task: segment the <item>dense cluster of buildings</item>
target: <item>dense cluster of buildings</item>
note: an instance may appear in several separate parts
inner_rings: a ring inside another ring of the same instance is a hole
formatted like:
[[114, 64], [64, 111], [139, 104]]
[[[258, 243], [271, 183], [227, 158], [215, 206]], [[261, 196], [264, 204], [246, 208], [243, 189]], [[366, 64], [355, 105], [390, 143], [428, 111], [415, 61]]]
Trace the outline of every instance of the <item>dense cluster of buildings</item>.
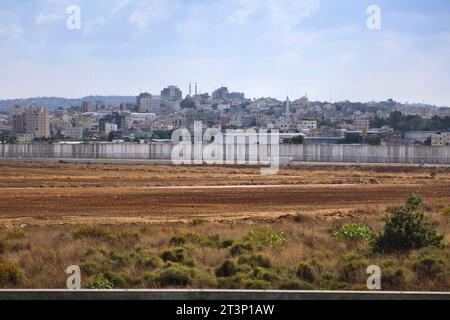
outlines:
[[[398, 111], [405, 115], [415, 115], [423, 118], [442, 117], [450, 117], [450, 108], [439, 108], [434, 106], [402, 104], [390, 100], [385, 102], [361, 103], [342, 102], [334, 103], [309, 101], [307, 95], [292, 101], [288, 98], [284, 101], [271, 98], [247, 99], [242, 92], [230, 92], [227, 87], [221, 87], [211, 93], [199, 93], [197, 82], [194, 91], [189, 83], [189, 93], [185, 97], [177, 86], [169, 86], [161, 90], [159, 96], [144, 92], [137, 97], [135, 103], [130, 102], [117, 105], [106, 105], [101, 101], [85, 101], [79, 106], [62, 106], [50, 112], [47, 109], [35, 106], [12, 106], [10, 115], [0, 115], [0, 132], [12, 132], [21, 144], [35, 140], [82, 141], [127, 141], [140, 142], [153, 139], [169, 139], [172, 131], [182, 127], [192, 129], [195, 121], [202, 121], [204, 126], [223, 130], [252, 128], [277, 129], [283, 133], [304, 136], [306, 143], [322, 144], [331, 143], [364, 143], [375, 135], [381, 144], [429, 143], [434, 146], [450, 145], [450, 132], [398, 132], [388, 126], [373, 127], [373, 118], [388, 119], [393, 111]], [[363, 139], [348, 139], [353, 135]]]

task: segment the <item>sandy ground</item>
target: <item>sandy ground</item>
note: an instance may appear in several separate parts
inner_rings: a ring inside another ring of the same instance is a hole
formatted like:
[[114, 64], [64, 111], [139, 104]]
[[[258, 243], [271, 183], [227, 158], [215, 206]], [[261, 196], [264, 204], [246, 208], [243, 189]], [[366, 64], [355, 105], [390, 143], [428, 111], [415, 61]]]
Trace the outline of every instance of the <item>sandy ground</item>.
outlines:
[[[311, 165], [282, 169], [277, 176], [261, 176], [259, 168], [243, 167], [181, 167], [135, 164], [78, 164], [1, 162], [0, 167], [0, 225], [32, 225], [98, 223], [110, 224], [121, 223], [155, 223], [177, 221], [190, 221], [195, 218], [217, 221], [258, 218], [276, 218], [287, 214], [308, 213], [332, 218], [336, 216], [356, 214], [382, 208], [400, 203], [411, 193], [419, 193], [432, 205], [450, 205], [450, 167], [420, 168], [413, 166], [360, 166], [356, 165], [324, 166]], [[434, 171], [438, 174], [434, 179], [429, 174]]]

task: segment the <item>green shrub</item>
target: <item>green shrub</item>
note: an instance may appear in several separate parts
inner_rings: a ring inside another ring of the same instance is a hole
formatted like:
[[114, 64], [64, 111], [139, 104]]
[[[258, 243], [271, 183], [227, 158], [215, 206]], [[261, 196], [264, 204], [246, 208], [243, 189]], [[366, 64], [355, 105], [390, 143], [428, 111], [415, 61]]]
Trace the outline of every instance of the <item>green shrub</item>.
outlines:
[[123, 242], [132, 241], [132, 242], [140, 240], [141, 236], [139, 233], [130, 231], [121, 231], [114, 234], [114, 232], [111, 236], [112, 240], [123, 241]]
[[251, 290], [266, 290], [271, 288], [272, 286], [272, 284], [270, 282], [262, 280], [249, 280], [245, 281], [245, 288]]
[[346, 262], [340, 267], [339, 272], [339, 280], [348, 283], [360, 283], [358, 284], [364, 283], [365, 279], [367, 278], [366, 273], [367, 268], [369, 264], [368, 264], [361, 260], [353, 260]]
[[252, 267], [253, 268], [259, 267], [268, 268], [266, 269], [271, 268], [272, 264], [270, 259], [268, 257], [261, 255], [244, 255], [246, 256], [241, 256], [238, 261], [239, 266], [240, 265], [248, 265]]
[[406, 283], [406, 270], [402, 269], [396, 269], [386, 268], [388, 269], [383, 269], [381, 282], [384, 289], [393, 290], [402, 290], [404, 287]]
[[231, 246], [230, 252], [232, 256], [236, 256], [241, 255], [245, 253], [252, 252], [254, 249], [252, 244], [250, 243], [238, 242]]
[[219, 248], [221, 249], [225, 249], [230, 247], [234, 244], [234, 240], [230, 239], [225, 239], [223, 240], [222, 240]]
[[106, 240], [110, 240], [114, 239], [112, 233], [100, 227], [91, 225], [85, 225], [78, 228], [78, 229], [73, 232], [73, 236], [75, 239], [90, 238]]
[[283, 282], [282, 282], [279, 287], [282, 290], [314, 290], [315, 288], [312, 284], [297, 280], [287, 280]]
[[10, 229], [12, 230], [8, 230], [8, 231], [6, 234], [6, 238], [9, 239], [22, 239], [27, 237], [28, 235], [24, 230], [16, 229]]
[[92, 275], [98, 274], [101, 270], [101, 267], [97, 262], [93, 261], [88, 261], [82, 264], [81, 264], [80, 268], [83, 273], [83, 274]]
[[296, 274], [299, 279], [309, 282], [314, 282], [316, 278], [314, 271], [310, 265], [303, 263], [296, 268]]
[[152, 255], [145, 255], [140, 257], [139, 258], [139, 263], [142, 267], [151, 269], [155, 269], [161, 267], [163, 263], [162, 259], [160, 257]]
[[252, 243], [258, 246], [271, 247], [277, 249], [281, 249], [286, 245], [287, 241], [283, 232], [278, 230], [273, 230], [267, 227], [257, 226], [252, 228], [244, 238], [244, 242]]
[[198, 218], [196, 218], [192, 220], [191, 223], [194, 226], [196, 226], [206, 223], [206, 220]]
[[346, 224], [340, 228], [332, 233], [332, 236], [336, 239], [350, 242], [351, 241], [357, 241], [362, 240], [371, 241], [373, 238], [373, 234], [371, 230], [367, 226], [359, 224]]
[[111, 283], [113, 288], [124, 288], [126, 284], [126, 280], [124, 276], [122, 274], [110, 271], [109, 271], [104, 274], [104, 278]]
[[3, 254], [9, 250], [10, 246], [9, 242], [5, 240], [0, 240], [0, 254]]
[[222, 264], [221, 266], [216, 269], [215, 273], [217, 277], [230, 277], [235, 275], [239, 270], [239, 268], [234, 261], [230, 260], [225, 260]]
[[132, 241], [136, 241], [140, 240], [140, 234], [135, 232], [127, 231], [120, 231], [116, 233], [111, 232], [101, 227], [92, 225], [83, 225], [73, 232], [73, 237], [76, 239], [89, 238], [98, 239], [106, 241], [118, 241], [123, 242]]
[[422, 259], [418, 262], [413, 265], [413, 269], [416, 273], [419, 279], [436, 279], [443, 275], [445, 271], [445, 265], [444, 261], [431, 258], [427, 257]]
[[158, 273], [154, 280], [158, 285], [162, 287], [166, 287], [175, 286], [184, 287], [192, 283], [193, 281], [194, 269], [179, 265], [173, 265], [163, 270]]
[[279, 279], [279, 278], [278, 274], [274, 271], [269, 269], [258, 267], [254, 269], [254, 276], [259, 279], [273, 283], [277, 282]]
[[23, 276], [23, 273], [21, 269], [15, 264], [8, 263], [4, 262], [0, 262], [0, 287], [7, 286], [5, 285], [12, 284], [17, 284]]
[[168, 261], [178, 263], [184, 263], [188, 261], [189, 255], [186, 249], [184, 248], [175, 248], [173, 249], [167, 250], [162, 252], [160, 256], [166, 263]]
[[417, 210], [412, 204], [416, 205], [420, 201], [412, 200], [414, 197], [408, 200], [409, 204], [404, 207], [393, 208], [382, 233], [375, 238], [374, 245], [374, 251], [379, 252], [391, 253], [395, 252], [399, 253], [431, 246], [442, 246], [443, 236], [438, 234], [435, 225], [430, 222], [426, 217], [423, 212]]
[[173, 246], [181, 246], [183, 245], [187, 242], [185, 237], [181, 236], [175, 236], [170, 239], [170, 244]]
[[95, 289], [99, 290], [106, 289], [114, 289], [114, 286], [112, 282], [102, 276], [96, 276], [96, 277], [87, 283], [86, 286], [87, 289]]
[[450, 207], [446, 207], [448, 208], [444, 208], [441, 212], [441, 215], [444, 217], [450, 217]]
[[424, 201], [422, 197], [416, 194], [411, 194], [408, 198], [406, 202], [407, 207], [412, 209], [416, 209], [423, 205]]

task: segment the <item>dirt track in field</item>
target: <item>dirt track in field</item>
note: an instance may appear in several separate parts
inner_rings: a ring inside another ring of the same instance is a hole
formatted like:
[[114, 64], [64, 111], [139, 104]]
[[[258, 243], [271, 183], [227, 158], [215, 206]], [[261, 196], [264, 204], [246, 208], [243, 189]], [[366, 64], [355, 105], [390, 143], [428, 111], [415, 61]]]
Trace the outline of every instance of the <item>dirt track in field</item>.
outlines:
[[390, 167], [350, 166], [334, 167], [312, 166], [298, 168], [282, 169], [278, 175], [270, 177], [260, 176], [258, 168], [196, 167], [185, 167], [130, 165], [11, 163], [0, 163], [0, 224], [122, 223], [141, 222], [189, 221], [195, 218], [214, 220], [228, 220], [248, 218], [272, 218], [299, 212], [328, 216], [351, 214], [362, 210], [379, 209], [400, 203], [411, 193], [419, 193], [431, 204], [450, 204], [450, 168], [439, 168], [435, 180], [430, 177], [430, 169], [411, 167]]

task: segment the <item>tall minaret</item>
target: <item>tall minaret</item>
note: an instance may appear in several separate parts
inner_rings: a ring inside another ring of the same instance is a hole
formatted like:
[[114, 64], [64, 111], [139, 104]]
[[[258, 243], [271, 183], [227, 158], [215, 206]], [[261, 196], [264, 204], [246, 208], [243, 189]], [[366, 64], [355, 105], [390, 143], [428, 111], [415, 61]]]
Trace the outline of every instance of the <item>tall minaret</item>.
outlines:
[[190, 81], [189, 84], [189, 96], [192, 96], [192, 85]]
[[198, 85], [196, 81], [195, 86], [195, 95], [198, 95]]
[[287, 95], [286, 104], [286, 116], [289, 117], [290, 115], [290, 101], [288, 96]]

